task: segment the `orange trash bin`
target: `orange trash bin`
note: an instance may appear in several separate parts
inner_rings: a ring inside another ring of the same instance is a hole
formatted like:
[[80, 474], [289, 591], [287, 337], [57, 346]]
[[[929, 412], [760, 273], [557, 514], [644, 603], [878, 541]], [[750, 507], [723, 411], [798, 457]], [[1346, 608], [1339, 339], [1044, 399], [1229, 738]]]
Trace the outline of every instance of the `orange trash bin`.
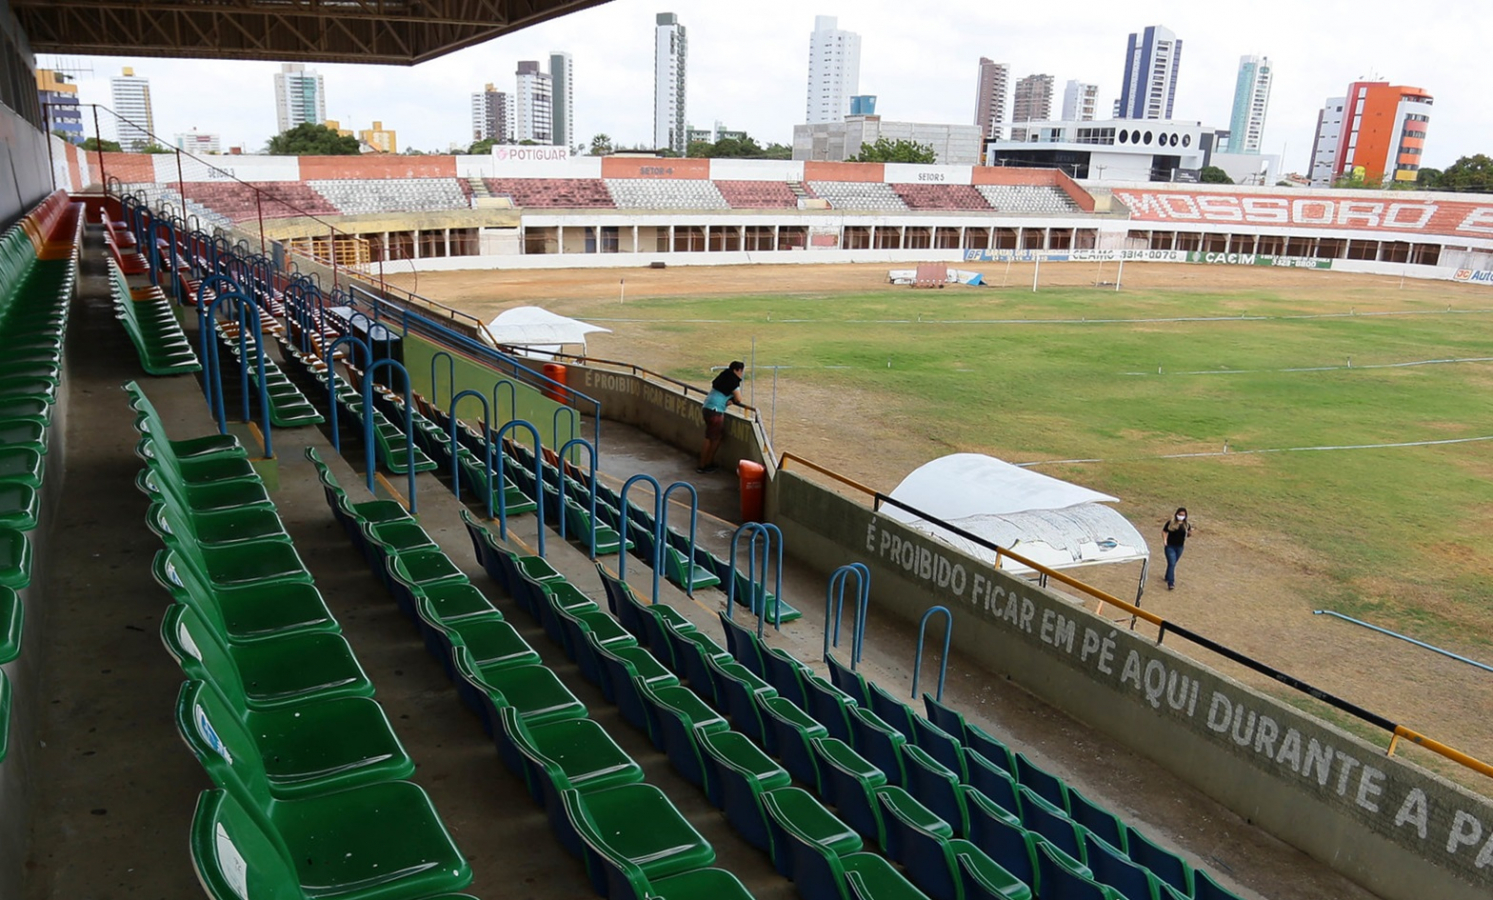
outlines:
[[741, 515], [744, 522], [763, 522], [765, 495], [765, 466], [748, 460], [740, 460], [737, 467], [741, 502]]
[[567, 384], [567, 368], [564, 364], [552, 363], [542, 365], [542, 374], [556, 384], [546, 383], [543, 387], [542, 392], [547, 398], [563, 404], [569, 404], [569, 392], [562, 386]]

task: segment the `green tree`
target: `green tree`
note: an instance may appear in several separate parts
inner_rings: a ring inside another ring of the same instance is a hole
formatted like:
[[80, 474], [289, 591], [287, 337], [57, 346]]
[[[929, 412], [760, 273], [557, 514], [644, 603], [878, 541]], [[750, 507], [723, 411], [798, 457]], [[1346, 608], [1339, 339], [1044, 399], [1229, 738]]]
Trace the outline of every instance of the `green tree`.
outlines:
[[1233, 180], [1222, 168], [1215, 166], [1204, 166], [1199, 173], [1199, 180], [1202, 183], [1213, 184], [1234, 184]]
[[936, 154], [931, 146], [901, 139], [892, 141], [885, 137], [879, 137], [874, 144], [863, 144], [858, 155], [851, 161], [862, 162], [914, 163], [929, 164], [936, 162]]
[[1443, 190], [1465, 191], [1493, 191], [1493, 160], [1483, 154], [1462, 157], [1443, 171], [1436, 185]]
[[589, 155], [594, 156], [602, 156], [607, 155], [613, 152], [613, 145], [611, 137], [604, 133], [598, 133], [591, 138], [589, 145]]
[[122, 150], [121, 146], [118, 142], [106, 139], [102, 140], [93, 137], [89, 137], [80, 145], [83, 150], [92, 152], [96, 152], [101, 150], [105, 152], [119, 152]]
[[763, 158], [777, 160], [791, 160], [793, 156], [792, 146], [775, 143], [770, 143], [764, 150]]
[[1275, 183], [1275, 186], [1280, 187], [1292, 187], [1296, 186], [1291, 182], [1286, 180], [1280, 180]]
[[140, 147], [138, 152], [150, 154], [167, 154], [175, 152], [173, 148], [167, 148], [157, 143], [151, 142]]
[[1430, 190], [1439, 188], [1443, 177], [1443, 171], [1439, 169], [1428, 167], [1423, 167], [1417, 171], [1416, 183], [1418, 188], [1426, 190]]
[[467, 151], [467, 155], [486, 155], [490, 154], [493, 147], [498, 144], [498, 140], [491, 138], [474, 141], [469, 147]]
[[355, 137], [342, 135], [322, 124], [309, 122], [298, 125], [271, 138], [266, 151], [272, 155], [357, 155], [360, 151], [359, 142]]

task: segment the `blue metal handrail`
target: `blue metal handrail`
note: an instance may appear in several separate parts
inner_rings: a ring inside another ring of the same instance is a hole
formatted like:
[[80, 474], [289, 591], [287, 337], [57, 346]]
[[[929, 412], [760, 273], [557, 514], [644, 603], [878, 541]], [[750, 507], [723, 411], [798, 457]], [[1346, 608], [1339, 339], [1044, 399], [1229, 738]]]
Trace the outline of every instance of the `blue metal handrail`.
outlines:
[[656, 478], [645, 473], [639, 473], [630, 477], [624, 484], [620, 494], [620, 527], [623, 550], [619, 555], [618, 568], [618, 581], [625, 581], [626, 543], [629, 532], [629, 513], [631, 508], [628, 499], [628, 491], [636, 482], [645, 481], [653, 486], [654, 492], [654, 529], [653, 552], [650, 562], [653, 571], [652, 592], [652, 601], [656, 604], [659, 593], [660, 581], [660, 549], [661, 535], [659, 530], [662, 508], [663, 490]]
[[499, 428], [496, 435], [491, 439], [496, 448], [497, 470], [497, 483], [505, 488], [498, 498], [500, 537], [506, 540], [506, 481], [504, 473], [504, 463], [506, 454], [502, 446], [502, 439], [509, 430], [520, 427], [527, 429], [533, 438], [535, 446], [534, 456], [538, 534], [537, 540], [538, 556], [545, 558], [544, 486], [542, 448], [540, 436], [536, 428], [526, 420], [513, 419]]
[[[775, 586], [773, 597], [775, 630], [781, 630], [781, 599], [783, 550], [781, 530], [771, 523], [746, 522], [739, 526], [733, 533], [731, 544], [731, 563], [728, 589], [727, 618], [731, 617], [735, 597], [737, 577], [737, 555], [739, 538], [745, 533], [751, 533], [749, 547], [747, 577], [749, 595], [746, 601], [749, 609], [758, 617], [758, 637], [762, 637], [766, 620], [767, 593], [766, 589], [767, 573], [772, 547], [776, 545]], [[756, 579], [757, 542], [760, 536], [762, 543], [762, 578], [760, 586]], [[754, 602], [759, 595], [762, 599], [763, 605], [761, 611], [753, 609]]]
[[660, 538], [658, 545], [658, 555], [661, 569], [664, 565], [665, 555], [669, 549], [667, 521], [670, 507], [668, 502], [670, 495], [677, 489], [683, 488], [689, 492], [690, 500], [689, 554], [685, 569], [685, 588], [687, 595], [693, 597], [693, 587], [697, 538], [698, 507], [699, 503], [697, 490], [690, 482], [677, 481], [664, 490], [661, 516], [658, 522]]
[[[243, 406], [243, 421], [250, 421], [248, 381], [248, 356], [245, 309], [252, 314], [252, 323], [256, 336], [255, 342], [259, 400], [262, 416], [262, 431], [265, 458], [273, 458], [271, 415], [266, 380], [266, 366], [262, 335], [262, 322], [258, 306], [250, 302], [241, 292], [235, 291], [218, 292], [205, 308], [199, 306], [199, 328], [213, 333], [214, 313], [219, 302], [230, 300], [237, 304], [240, 350], [239, 359], [242, 378]], [[204, 381], [213, 380], [215, 384], [214, 394], [216, 401], [214, 413], [218, 421], [220, 434], [226, 434], [226, 412], [223, 401], [223, 392], [216, 340], [210, 340], [208, 346], [211, 351], [210, 373], [205, 373]]]
[[[588, 451], [589, 467], [588, 481], [587, 485], [589, 494], [589, 537], [588, 541], [589, 557], [593, 562], [597, 559], [596, 544], [597, 522], [597, 488], [596, 449], [590, 442], [583, 438], [575, 437], [561, 447], [558, 456], [560, 463], [559, 497], [560, 505], [560, 533], [563, 541], [566, 537], [566, 480], [564, 468], [565, 456], [573, 445], [578, 445]], [[627, 550], [627, 536], [622, 534], [620, 554], [625, 557]]]
[[501, 409], [499, 401], [500, 388], [506, 386], [509, 392], [510, 402], [510, 420], [517, 418], [516, 399], [516, 388], [514, 382], [508, 379], [499, 379], [494, 384], [492, 392], [493, 406], [493, 414], [495, 419], [501, 419]]
[[367, 467], [367, 487], [371, 494], [374, 490], [375, 460], [375, 450], [373, 432], [373, 403], [372, 398], [375, 372], [382, 366], [387, 366], [402, 373], [404, 377], [404, 400], [407, 480], [409, 497], [409, 509], [412, 515], [417, 512], [415, 457], [416, 450], [413, 433], [413, 401], [408, 373], [403, 364], [391, 357], [371, 363], [362, 375], [365, 451], [365, 460]]
[[929, 618], [940, 612], [944, 614], [946, 623], [937, 693], [935, 699], [942, 702], [949, 661], [949, 654], [953, 624], [952, 615], [948, 608], [941, 606], [933, 606], [923, 614], [920, 622], [917, 648], [914, 664], [911, 694], [912, 699], [917, 699], [924, 648], [925, 631]]
[[460, 502], [461, 494], [460, 449], [458, 435], [459, 421], [456, 414], [456, 408], [459, 401], [465, 397], [472, 396], [481, 401], [483, 408], [484, 437], [486, 438], [484, 465], [486, 477], [486, 519], [493, 519], [493, 447], [490, 428], [491, 417], [487, 397], [480, 392], [473, 390], [463, 390], [452, 397], [448, 416], [450, 424], [450, 446], [452, 462], [453, 489], [456, 499]]
[[[350, 334], [337, 338], [325, 352], [324, 360], [328, 369], [328, 392], [330, 411], [330, 426], [334, 447], [340, 454], [340, 431], [338, 421], [338, 404], [336, 392], [336, 351], [339, 346], [345, 343], [364, 351], [364, 370], [372, 363], [371, 350], [365, 341], [355, 335]], [[368, 411], [364, 409], [364, 418], [368, 417]], [[356, 365], [356, 354], [353, 361]]]
[[552, 421], [552, 435], [556, 443], [562, 443], [559, 430], [560, 418], [563, 413], [569, 415], [569, 428], [567, 440], [577, 437], [578, 427], [578, 420], [576, 410], [568, 405], [560, 405], [555, 409]]
[[[431, 385], [429, 401], [433, 407], [439, 408], [437, 371], [436, 366], [438, 358], [445, 357], [448, 363], [448, 382], [454, 395], [456, 389], [454, 377], [454, 357], [446, 351], [437, 351], [432, 357], [430, 362], [431, 372]], [[487, 405], [484, 396], [484, 406], [489, 409], [490, 416], [492, 411]], [[455, 416], [453, 407], [452, 415]]]
[[199, 325], [198, 334], [200, 360], [204, 368], [203, 388], [206, 402], [212, 411], [221, 408], [221, 398], [214, 398], [214, 386], [221, 387], [221, 373], [215, 382], [206, 370], [209, 363], [216, 356], [209, 350], [213, 336], [210, 329], [204, 326], [207, 305], [204, 301], [206, 290], [219, 283], [226, 283], [231, 291], [241, 291], [238, 283], [228, 276], [219, 274], [210, 274], [199, 282], [196, 304]]
[[[827, 584], [824, 635], [824, 659], [828, 659], [831, 646], [838, 647], [843, 609], [845, 588], [852, 574], [856, 576], [856, 605], [852, 626], [850, 669], [854, 671], [862, 656], [865, 626], [870, 596], [870, 571], [864, 563], [853, 562], [838, 567], [832, 574]], [[833, 620], [833, 638], [831, 638], [831, 620]]]

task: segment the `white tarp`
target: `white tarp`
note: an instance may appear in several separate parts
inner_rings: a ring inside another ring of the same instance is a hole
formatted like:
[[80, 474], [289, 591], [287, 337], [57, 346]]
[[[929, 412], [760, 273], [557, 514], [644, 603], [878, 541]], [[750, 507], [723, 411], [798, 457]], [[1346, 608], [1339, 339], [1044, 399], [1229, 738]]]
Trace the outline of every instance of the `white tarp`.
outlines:
[[553, 313], [540, 307], [522, 306], [505, 310], [484, 327], [493, 340], [498, 345], [521, 346], [538, 352], [557, 352], [565, 345], [580, 344], [584, 349], [587, 333], [610, 333], [610, 329]]
[[[1117, 502], [1117, 498], [979, 454], [955, 454], [931, 461], [908, 475], [889, 496], [922, 512], [1049, 567], [1057, 569], [1094, 564], [1148, 559], [1150, 551], [1140, 533], [1120, 514], [1102, 503]], [[891, 504], [884, 504], [880, 512], [934, 536], [970, 555], [994, 565], [996, 553]], [[1016, 571], [1031, 569], [1003, 556], [1001, 568]]]
[[[983, 276], [977, 272], [949, 268], [945, 277], [945, 283], [978, 286], [983, 284]], [[888, 282], [898, 285], [911, 285], [917, 283], [917, 269], [894, 269], [888, 271]]]

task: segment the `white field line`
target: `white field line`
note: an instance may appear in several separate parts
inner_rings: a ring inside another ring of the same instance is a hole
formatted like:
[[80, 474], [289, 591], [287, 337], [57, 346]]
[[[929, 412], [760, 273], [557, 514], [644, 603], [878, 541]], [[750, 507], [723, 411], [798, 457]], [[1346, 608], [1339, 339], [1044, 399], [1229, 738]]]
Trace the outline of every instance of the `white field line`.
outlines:
[[1410, 448], [1493, 441], [1493, 435], [1479, 437], [1355, 445], [1338, 445], [1238, 450], [1226, 449], [1219, 451], [1106, 458], [1040, 460], [1015, 464], [1022, 467], [1062, 464], [1080, 464], [1135, 461], [1158, 459], [1182, 459], [1282, 453]]

